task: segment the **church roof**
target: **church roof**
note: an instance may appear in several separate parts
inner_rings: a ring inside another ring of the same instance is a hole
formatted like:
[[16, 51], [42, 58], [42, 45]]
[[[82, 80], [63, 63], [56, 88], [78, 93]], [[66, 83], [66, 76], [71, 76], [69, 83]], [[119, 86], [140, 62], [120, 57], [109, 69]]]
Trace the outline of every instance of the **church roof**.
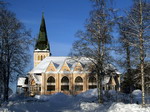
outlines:
[[[90, 62], [91, 64], [91, 60], [85, 57], [81, 57], [80, 59], [68, 57], [67, 57], [52, 56], [48, 57], [47, 57], [43, 60], [35, 67], [29, 72], [32, 73], [46, 73], [47, 71], [47, 69], [51, 62], [52, 64], [53, 62], [54, 67], [55, 65], [56, 71], [51, 71], [47, 73], [53, 72], [51, 73], [62, 73], [62, 71], [61, 70], [63, 65], [66, 64], [68, 65], [66, 66], [68, 66], [70, 70], [69, 72], [67, 71], [65, 72], [72, 73], [72, 72], [76, 73], [78, 71], [74, 71], [75, 68], [78, 63], [79, 63], [83, 66], [84, 70], [81, 72], [88, 72], [87, 69], [89, 65]], [[108, 69], [114, 69], [115, 73], [118, 74], [118, 72], [113, 65], [109, 64], [105, 67], [106, 71]]]
[[40, 29], [37, 41], [35, 46], [35, 50], [50, 50], [50, 46], [49, 46], [47, 34], [45, 21], [44, 16], [44, 15], [43, 13], [40, 27]]
[[85, 64], [90, 63], [90, 60], [86, 58], [84, 58], [84, 57], [79, 60], [76, 60], [70, 57], [57, 57], [49, 56], [51, 57], [47, 57], [43, 60], [34, 68], [32, 68], [34, 69], [29, 72], [32, 73], [45, 73], [47, 69], [47, 68], [51, 62], [52, 63], [53, 63], [57, 70], [56, 72], [58, 72], [56, 73], [60, 72], [61, 69], [64, 63], [66, 62], [71, 71], [69, 72], [73, 72], [75, 66], [78, 61], [85, 65]]

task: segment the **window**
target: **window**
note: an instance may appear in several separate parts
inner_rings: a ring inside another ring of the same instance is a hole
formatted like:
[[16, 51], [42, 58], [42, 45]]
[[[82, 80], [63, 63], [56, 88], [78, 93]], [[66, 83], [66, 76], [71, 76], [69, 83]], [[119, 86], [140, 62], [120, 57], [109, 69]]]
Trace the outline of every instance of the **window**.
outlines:
[[55, 91], [55, 85], [47, 85], [47, 91]]
[[55, 83], [55, 81], [54, 77], [50, 76], [47, 81], [47, 83]]
[[82, 91], [83, 89], [83, 85], [75, 85], [75, 91]]
[[38, 91], [38, 87], [36, 85], [34, 88], [34, 91]]
[[96, 83], [96, 78], [94, 76], [90, 76], [89, 79], [89, 83]]
[[61, 83], [69, 83], [69, 81], [68, 77], [64, 76], [61, 80]]
[[64, 91], [68, 91], [69, 89], [69, 81], [68, 77], [64, 76], [61, 80], [61, 90]]
[[75, 79], [75, 83], [83, 83], [83, 79], [79, 76]]
[[50, 76], [47, 80], [47, 91], [55, 91], [55, 81], [54, 77]]
[[39, 91], [41, 91], [41, 87], [39, 87]]
[[97, 84], [96, 79], [94, 76], [90, 76], [89, 79], [89, 89], [92, 89], [97, 88]]
[[92, 89], [97, 88], [97, 85], [89, 85], [89, 89]]
[[83, 91], [83, 80], [79, 75], [75, 80], [75, 91]]

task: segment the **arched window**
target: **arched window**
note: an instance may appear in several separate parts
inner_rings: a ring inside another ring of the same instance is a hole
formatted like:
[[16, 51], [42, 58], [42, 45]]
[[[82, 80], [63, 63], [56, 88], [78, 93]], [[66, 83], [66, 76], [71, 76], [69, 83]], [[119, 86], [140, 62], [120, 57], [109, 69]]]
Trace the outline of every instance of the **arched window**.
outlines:
[[69, 83], [69, 81], [68, 77], [64, 76], [61, 80], [61, 83]]
[[50, 76], [47, 80], [47, 91], [55, 91], [55, 81], [54, 77]]
[[47, 80], [47, 83], [55, 83], [55, 81], [54, 77], [50, 76]]
[[89, 79], [89, 83], [96, 83], [96, 78], [94, 76], [90, 76]]
[[79, 76], [75, 79], [75, 83], [83, 83], [83, 79]]
[[79, 75], [77, 78], [76, 76], [75, 83], [75, 91], [83, 91], [83, 80]]
[[92, 89], [97, 88], [97, 84], [96, 79], [94, 76], [90, 76], [89, 79], [89, 89]]
[[69, 81], [68, 77], [64, 76], [61, 80], [61, 90], [64, 91], [68, 91], [69, 89]]
[[41, 54], [41, 60], [43, 60], [43, 56]]

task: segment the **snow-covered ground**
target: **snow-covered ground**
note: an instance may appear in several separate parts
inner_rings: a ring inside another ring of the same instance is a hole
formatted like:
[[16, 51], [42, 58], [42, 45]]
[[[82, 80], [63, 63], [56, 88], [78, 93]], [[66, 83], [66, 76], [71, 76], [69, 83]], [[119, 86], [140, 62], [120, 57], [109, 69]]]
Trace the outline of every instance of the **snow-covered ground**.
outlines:
[[[12, 95], [8, 103], [3, 103], [0, 109], [0, 112], [150, 112], [150, 107], [144, 108], [141, 107], [141, 105], [135, 104], [129, 104], [130, 100], [130, 97], [127, 95], [113, 91], [104, 92], [105, 96], [104, 97], [105, 103], [103, 104], [98, 104], [97, 101], [97, 90], [95, 89], [91, 90], [88, 90], [88, 91], [75, 96], [72, 96], [66, 95], [62, 93], [58, 93], [51, 95], [36, 95], [34, 98], [30, 97], [26, 97], [19, 95]], [[137, 90], [132, 93], [133, 95], [133, 99], [137, 97], [140, 97], [140, 91]], [[121, 103], [124, 102], [126, 103]]]

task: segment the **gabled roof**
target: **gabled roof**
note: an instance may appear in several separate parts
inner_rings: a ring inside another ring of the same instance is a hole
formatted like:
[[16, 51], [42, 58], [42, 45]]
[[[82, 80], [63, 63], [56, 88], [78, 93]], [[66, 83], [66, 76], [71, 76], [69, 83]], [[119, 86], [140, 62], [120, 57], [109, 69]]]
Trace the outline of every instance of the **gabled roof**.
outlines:
[[[56, 72], [60, 72], [61, 69], [65, 62], [67, 64], [70, 70], [70, 72], [73, 70], [77, 62], [77, 61], [70, 57], [57, 57], [49, 56], [51, 57], [47, 57], [43, 60], [34, 68], [29, 72], [32, 73], [45, 73], [50, 63], [53, 62], [53, 63], [57, 70]], [[81, 59], [82, 63], [86, 63], [86, 64], [91, 62], [89, 60], [85, 60]]]
[[[60, 73], [63, 65], [64, 65], [65, 62], [68, 66], [70, 70], [70, 71], [67, 72], [72, 73], [77, 72], [75, 71], [74, 70], [74, 69], [79, 62], [82, 66], [83, 67], [83, 71], [81, 71], [81, 73], [86, 72], [88, 72], [88, 68], [89, 70], [88, 66], [90, 65], [91, 61], [87, 58], [83, 57], [77, 60], [78, 59], [74, 60], [76, 59], [69, 57], [59, 57], [49, 56], [51, 57], [47, 57], [43, 60], [35, 67], [28, 73], [34, 74], [43, 73], [48, 73], [50, 72], [46, 72], [47, 69], [50, 63], [53, 63], [56, 69], [56, 71], [51, 71], [50, 73]], [[111, 70], [113, 68], [114, 68], [116, 73], [117, 73], [116, 69], [112, 66], [110, 67], [110, 65], [105, 67], [107, 68], [105, 69], [109, 69], [109, 66]]]
[[56, 71], [56, 68], [53, 62], [54, 61], [51, 61], [48, 66], [46, 71], [48, 72], [48, 68], [52, 66], [53, 66]]
[[50, 56], [52, 57], [47, 57], [39, 63], [36, 67], [32, 69], [30, 73], [45, 73], [47, 68], [49, 65], [51, 61], [57, 66], [57, 70], [59, 70], [61, 67], [65, 59], [69, 57], [54, 57]]

